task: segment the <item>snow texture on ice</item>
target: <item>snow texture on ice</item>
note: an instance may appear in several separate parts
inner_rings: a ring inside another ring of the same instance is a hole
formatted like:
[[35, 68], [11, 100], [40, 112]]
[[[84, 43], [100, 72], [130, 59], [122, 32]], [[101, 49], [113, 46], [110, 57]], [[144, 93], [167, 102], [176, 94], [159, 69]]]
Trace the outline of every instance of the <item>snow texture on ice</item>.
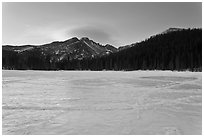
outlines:
[[2, 84], [3, 88], [2, 99], [3, 103], [2, 110], [2, 130], [3, 134], [89, 134], [140, 134], [202, 134], [202, 72], [181, 72], [159, 71], [136, 71], [126, 72], [104, 71], [101, 72], [87, 71], [9, 71], [3, 70]]

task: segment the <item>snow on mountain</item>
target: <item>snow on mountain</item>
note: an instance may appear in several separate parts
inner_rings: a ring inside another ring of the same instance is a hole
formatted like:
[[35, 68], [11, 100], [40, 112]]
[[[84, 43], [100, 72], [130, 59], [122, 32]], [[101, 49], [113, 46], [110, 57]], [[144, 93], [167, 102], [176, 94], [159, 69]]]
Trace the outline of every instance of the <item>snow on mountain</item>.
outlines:
[[[72, 38], [64, 41], [58, 42], [60, 41], [57, 41], [50, 43], [42, 45], [36, 46], [31, 45], [21, 46], [15, 46], [7, 45], [3, 46], [3, 50], [12, 51], [16, 52], [20, 54], [26, 54], [29, 52], [39, 52], [39, 54], [41, 54], [46, 57], [49, 56], [50, 56], [53, 61], [57, 61], [65, 59], [69, 59], [70, 60], [74, 59], [78, 59], [80, 60], [86, 58], [90, 58], [98, 56], [107, 55], [105, 54], [113, 53], [117, 51], [117, 48], [114, 47], [108, 44], [104, 46], [100, 44], [93, 41], [86, 37], [79, 39], [75, 37]], [[27, 53], [22, 53], [25, 52]]]
[[166, 30], [161, 33], [162, 34], [166, 34], [172, 32], [184, 30], [181, 28], [170, 28]]

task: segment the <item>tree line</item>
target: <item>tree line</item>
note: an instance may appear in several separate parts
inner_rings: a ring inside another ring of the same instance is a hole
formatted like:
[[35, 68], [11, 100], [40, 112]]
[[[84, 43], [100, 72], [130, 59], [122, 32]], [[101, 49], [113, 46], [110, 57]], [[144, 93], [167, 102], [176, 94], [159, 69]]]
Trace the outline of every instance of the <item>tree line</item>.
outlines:
[[135, 44], [131, 47], [117, 52], [112, 54], [106, 55], [101, 57], [89, 58], [85, 58], [81, 60], [70, 60], [68, 57], [60, 61], [51, 61], [51, 57], [49, 54], [45, 56], [39, 53], [41, 52], [37, 49], [33, 50], [24, 54], [20, 54], [12, 51], [7, 51], [3, 50], [2, 55], [2, 65], [3, 69], [21, 69], [44, 70], [94, 70], [98, 71], [103, 70], [157, 70], [176, 70], [181, 71], [185, 70], [196, 71], [202, 71], [202, 29], [185, 29], [179, 31], [171, 32], [164, 34], [159, 34], [151, 37], [141, 42]]

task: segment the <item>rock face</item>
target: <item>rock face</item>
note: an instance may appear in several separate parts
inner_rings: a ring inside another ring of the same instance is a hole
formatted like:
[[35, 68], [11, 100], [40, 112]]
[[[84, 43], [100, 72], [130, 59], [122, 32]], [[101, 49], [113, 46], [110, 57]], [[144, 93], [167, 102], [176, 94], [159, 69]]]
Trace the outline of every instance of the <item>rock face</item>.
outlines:
[[42, 54], [44, 56], [50, 56], [52, 61], [59, 61], [65, 59], [70, 59], [68, 60], [76, 59], [80, 60], [84, 58], [94, 57], [99, 56], [105, 55], [111, 53], [117, 52], [117, 48], [114, 47], [108, 44], [104, 46], [91, 40], [90, 39], [85, 37], [80, 39], [74, 37], [72, 38], [61, 42], [57, 41], [47, 44], [36, 46], [32, 45], [16, 46], [6, 45], [2, 47], [3, 51], [8, 51], [6, 52], [12, 51], [17, 53], [18, 54], [26, 54], [30, 52], [38, 52], [38, 54]]

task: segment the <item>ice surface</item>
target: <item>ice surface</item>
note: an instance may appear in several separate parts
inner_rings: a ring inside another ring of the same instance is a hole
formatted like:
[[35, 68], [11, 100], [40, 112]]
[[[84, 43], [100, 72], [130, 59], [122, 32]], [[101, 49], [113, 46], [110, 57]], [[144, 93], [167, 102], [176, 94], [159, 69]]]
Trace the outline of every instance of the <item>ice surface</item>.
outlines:
[[3, 88], [2, 121], [3, 134], [117, 134], [146, 134], [202, 134], [202, 72], [181, 72], [159, 71], [132, 71], [128, 72], [102, 71], [99, 72], [89, 71], [9, 71], [3, 70], [2, 84]]

